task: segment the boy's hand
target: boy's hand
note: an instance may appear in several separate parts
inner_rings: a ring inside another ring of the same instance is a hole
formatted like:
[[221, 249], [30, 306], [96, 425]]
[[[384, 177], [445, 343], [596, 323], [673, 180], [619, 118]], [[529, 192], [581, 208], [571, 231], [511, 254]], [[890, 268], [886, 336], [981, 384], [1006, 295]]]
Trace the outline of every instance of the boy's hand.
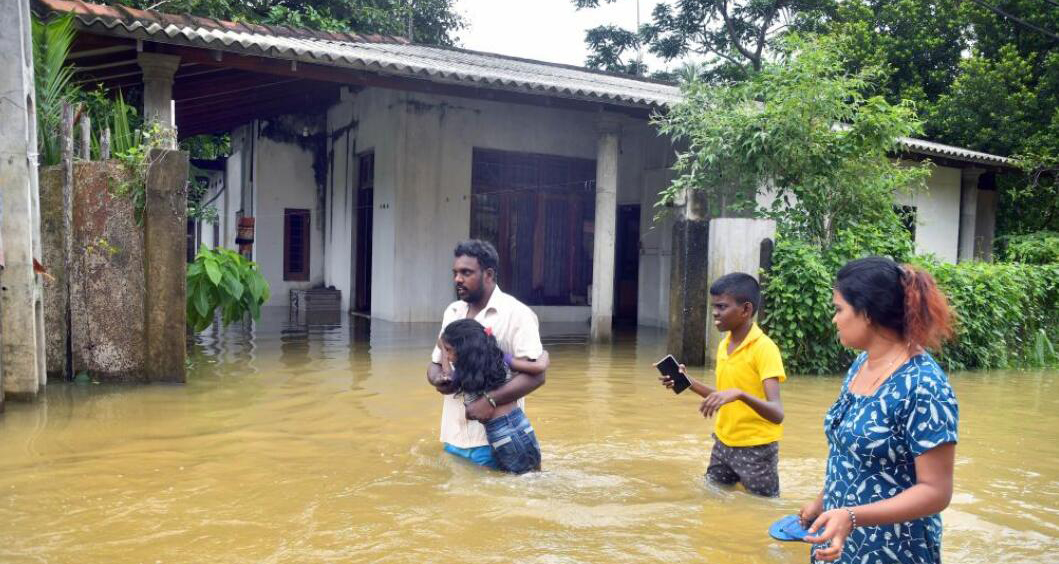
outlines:
[[700, 407], [700, 412], [705, 417], [709, 418], [716, 414], [720, 408], [724, 405], [741, 398], [743, 394], [742, 390], [734, 389], [716, 391], [709, 395], [702, 403]]
[[[673, 379], [666, 375], [662, 375], [657, 378], [665, 388], [669, 389], [673, 389], [674, 385]], [[679, 364], [679, 372], [687, 378], [686, 366], [683, 364]]]

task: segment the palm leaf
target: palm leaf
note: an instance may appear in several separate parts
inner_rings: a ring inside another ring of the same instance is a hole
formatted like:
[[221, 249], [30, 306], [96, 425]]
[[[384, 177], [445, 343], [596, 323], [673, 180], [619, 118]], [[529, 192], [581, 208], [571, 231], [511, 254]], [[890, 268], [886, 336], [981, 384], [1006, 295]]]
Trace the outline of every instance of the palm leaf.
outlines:
[[57, 164], [61, 158], [61, 140], [60, 131], [62, 116], [62, 103], [75, 87], [71, 85], [73, 69], [65, 64], [76, 33], [72, 15], [67, 14], [46, 22], [34, 18], [32, 26], [35, 84], [36, 112], [38, 123], [38, 148], [41, 158], [42, 164]]

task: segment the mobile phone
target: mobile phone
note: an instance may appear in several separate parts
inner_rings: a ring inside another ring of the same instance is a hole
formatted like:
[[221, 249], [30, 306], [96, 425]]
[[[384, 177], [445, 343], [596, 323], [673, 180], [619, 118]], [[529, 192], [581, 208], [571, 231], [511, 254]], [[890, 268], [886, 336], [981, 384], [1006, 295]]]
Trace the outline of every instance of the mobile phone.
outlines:
[[662, 375], [667, 376], [674, 381], [673, 392], [679, 394], [692, 385], [687, 377], [679, 371], [679, 364], [675, 358], [671, 355], [666, 356], [654, 364], [654, 365]]

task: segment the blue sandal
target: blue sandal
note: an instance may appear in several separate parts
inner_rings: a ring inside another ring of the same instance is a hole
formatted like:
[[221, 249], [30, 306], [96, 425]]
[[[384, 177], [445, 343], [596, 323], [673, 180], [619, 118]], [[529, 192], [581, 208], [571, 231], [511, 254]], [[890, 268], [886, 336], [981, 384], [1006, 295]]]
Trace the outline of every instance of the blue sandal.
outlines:
[[769, 535], [773, 538], [780, 541], [802, 541], [809, 533], [802, 525], [798, 515], [788, 515], [774, 522], [769, 528]]

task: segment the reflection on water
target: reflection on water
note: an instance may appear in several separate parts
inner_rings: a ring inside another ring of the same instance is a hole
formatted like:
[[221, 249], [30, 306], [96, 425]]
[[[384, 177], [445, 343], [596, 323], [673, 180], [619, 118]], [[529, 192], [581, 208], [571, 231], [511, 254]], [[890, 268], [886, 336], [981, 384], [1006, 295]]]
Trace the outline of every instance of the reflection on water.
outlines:
[[[518, 477], [484, 472], [442, 454], [437, 439], [441, 400], [423, 378], [437, 326], [337, 318], [289, 319], [285, 311], [271, 311], [260, 326], [208, 331], [199, 337], [188, 385], [144, 387], [53, 385], [36, 405], [9, 404], [0, 424], [0, 562], [449, 562], [468, 559], [485, 562], [804, 562], [805, 546], [772, 542], [764, 532], [772, 520], [795, 510], [821, 487], [826, 450], [820, 420], [841, 384], [837, 378], [792, 377], [782, 389], [788, 417], [781, 452], [782, 499], [766, 500], [703, 484], [711, 431], [690, 394], [675, 397], [656, 384], [651, 363], [663, 353], [664, 333], [649, 329], [619, 335], [614, 346], [587, 345], [584, 326], [545, 326], [543, 334], [554, 363], [546, 386], [529, 398], [527, 411], [541, 439], [546, 472]], [[1042, 562], [1059, 560], [1059, 448], [1053, 432], [1059, 423], [1059, 372], [959, 373], [952, 378], [961, 404], [961, 432], [953, 506], [945, 512], [944, 552], [947, 562]]]

